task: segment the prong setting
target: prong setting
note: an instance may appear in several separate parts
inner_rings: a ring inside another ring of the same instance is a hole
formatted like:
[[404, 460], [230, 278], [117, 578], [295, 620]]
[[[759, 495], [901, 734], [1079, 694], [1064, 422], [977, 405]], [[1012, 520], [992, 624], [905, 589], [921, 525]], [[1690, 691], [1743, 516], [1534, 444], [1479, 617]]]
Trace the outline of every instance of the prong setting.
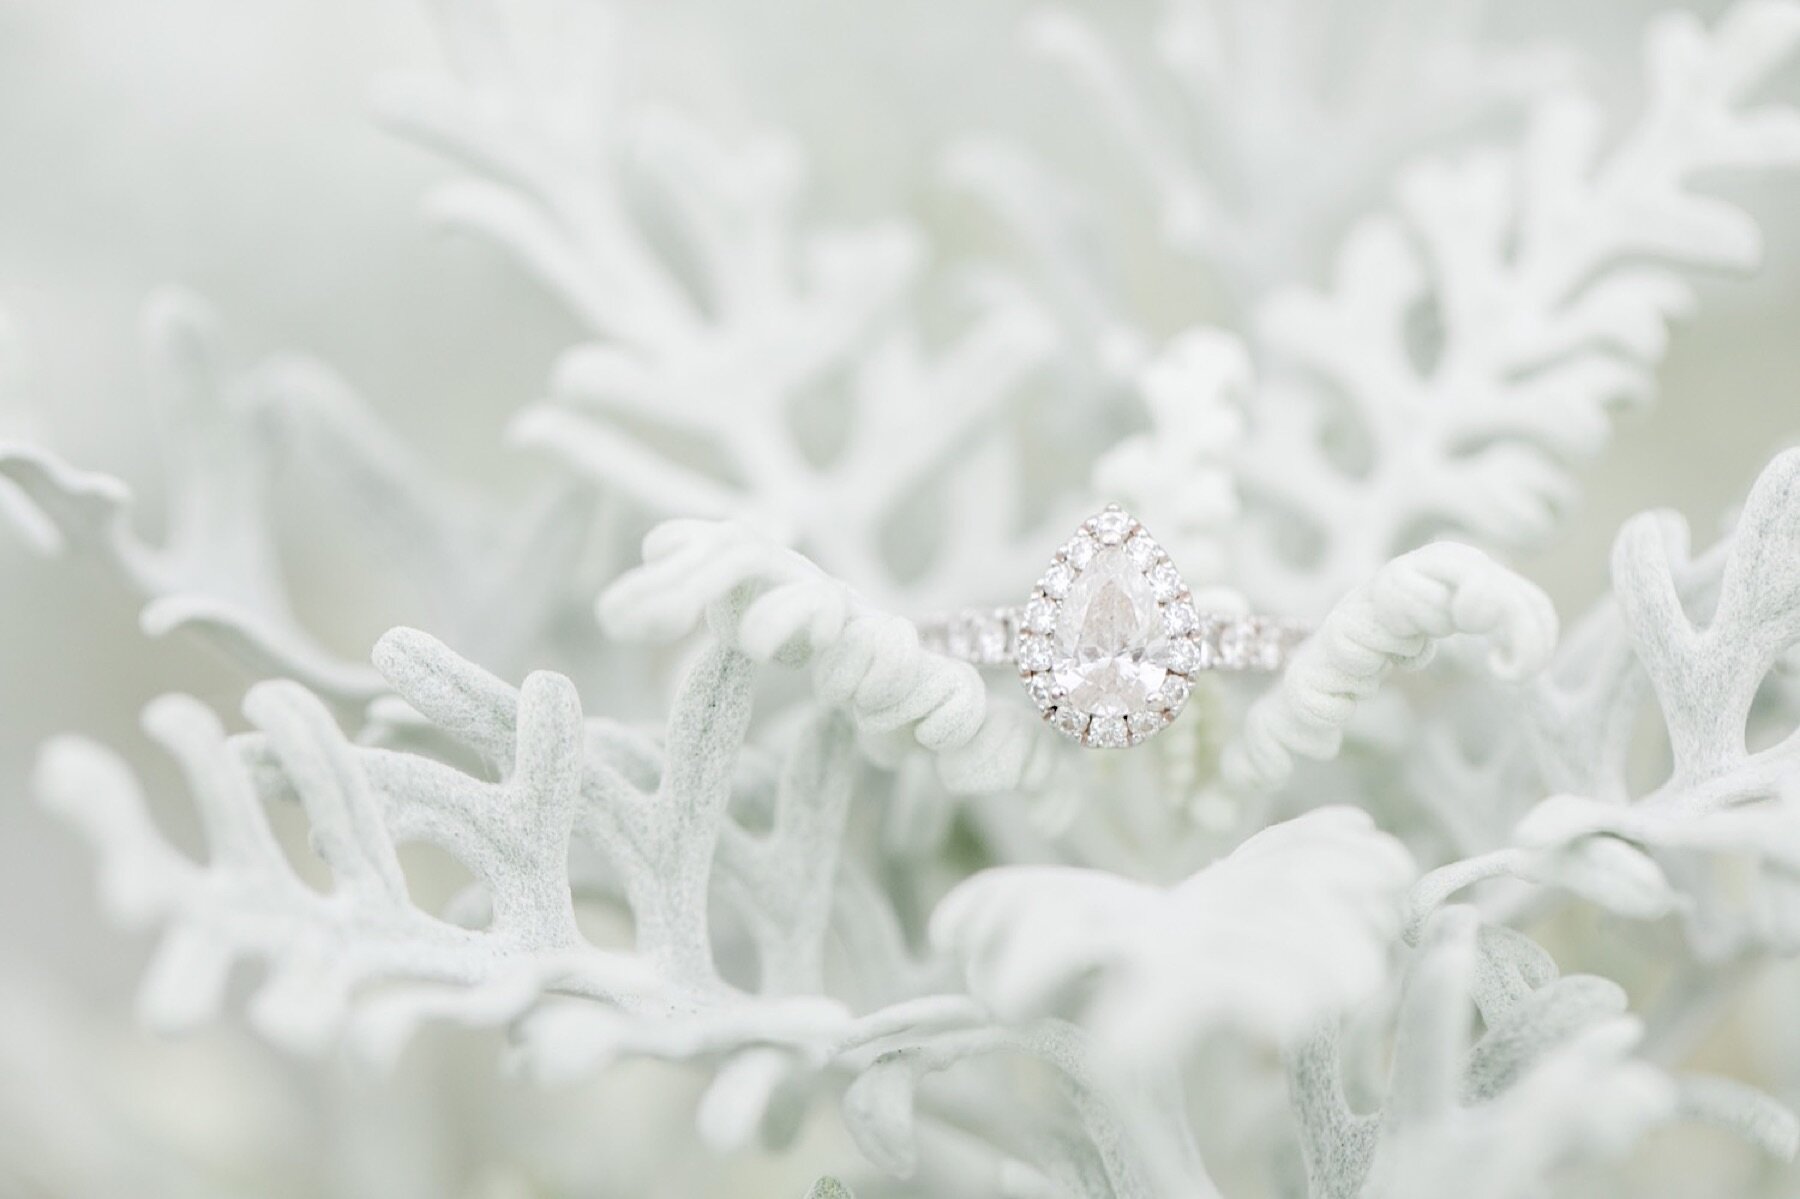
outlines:
[[1056, 555], [1026, 603], [1017, 658], [1022, 683], [1046, 720], [1063, 735], [1093, 748], [1121, 748], [1138, 744], [1165, 728], [1186, 701], [1194, 674], [1218, 658], [1178, 569], [1146, 529], [1116, 504], [1090, 517]]

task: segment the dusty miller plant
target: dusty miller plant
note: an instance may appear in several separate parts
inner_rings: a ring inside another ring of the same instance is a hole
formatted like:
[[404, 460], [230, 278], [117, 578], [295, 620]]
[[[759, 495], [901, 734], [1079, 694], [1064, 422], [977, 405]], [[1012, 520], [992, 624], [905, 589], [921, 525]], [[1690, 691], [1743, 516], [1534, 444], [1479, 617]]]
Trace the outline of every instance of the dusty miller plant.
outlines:
[[[972, 137], [946, 151], [947, 172], [1017, 234], [1008, 266], [959, 275], [907, 221], [837, 230], [810, 221], [800, 146], [775, 131], [735, 140], [615, 90], [608, 63], [626, 35], [591, 6], [551, 45], [522, 40], [497, 4], [443, 4], [446, 72], [382, 84], [381, 120], [454, 164], [427, 214], [492, 240], [566, 308], [583, 331], [511, 424], [509, 443], [544, 462], [540, 494], [511, 507], [429, 470], [327, 366], [289, 355], [237, 369], [206, 306], [174, 292], [148, 304], [144, 338], [168, 455], [166, 533], [140, 534], [126, 485], [23, 436], [30, 387], [7, 376], [0, 510], [35, 549], [88, 557], [121, 582], [149, 636], [186, 631], [243, 666], [242, 721], [180, 694], [150, 704], [142, 726], [178, 767], [206, 838], [199, 858], [173, 847], [125, 758], [79, 735], [45, 745], [29, 790], [92, 843], [107, 909], [156, 938], [138, 1015], [164, 1031], [218, 1021], [248, 964], [247, 1021], [284, 1050], [392, 1065], [427, 1022], [504, 1029], [515, 1063], [536, 1080], [583, 1080], [631, 1058], [680, 1063], [706, 1080], [687, 1133], [715, 1150], [790, 1145], [807, 1121], [835, 1121], [861, 1151], [865, 1193], [1154, 1199], [1233, 1195], [1404, 1197], [1627, 1193], [1631, 1151], [1674, 1122], [1721, 1124], [1777, 1164], [1796, 1152], [1792, 1112], [1756, 1087], [1684, 1063], [1724, 990], [1800, 947], [1800, 455], [1775, 457], [1718, 543], [1695, 553], [1676, 517], [1646, 513], [1618, 534], [1610, 597], [1563, 634], [1546, 594], [1506, 563], [1552, 532], [1620, 409], [1647, 405], [1671, 321], [1694, 303], [1689, 269], [1753, 266], [1759, 231], [1709, 180], [1800, 164], [1800, 112], [1754, 98], [1800, 41], [1800, 5], [1743, 0], [1711, 26], [1674, 13], [1646, 33], [1643, 111], [1613, 130], [1560, 53], [1484, 53], [1434, 7], [1349, 82], [1353, 104], [1321, 96], [1303, 5], [1170, 3], [1153, 40], [1207, 147], [1188, 156], [1095, 33], [1062, 12], [1033, 18], [1025, 42], [1070, 67], [1135, 164], [1171, 249], [1229, 283], [1235, 328], [1191, 326], [1165, 340], [1076, 255], [1078, 213], [1032, 148]], [[1097, 499], [1131, 503], [1218, 604], [1299, 611], [1317, 628], [1267, 689], [1209, 684], [1183, 730], [1121, 760], [1053, 744], [1011, 688], [920, 647], [923, 604], [1005, 599]], [[296, 618], [279, 569], [266, 468], [279, 457], [350, 502], [436, 605], [377, 641], [368, 664], [335, 656]], [[1126, 431], [1029, 518], [1021, 393], [1110, 408]], [[1600, 919], [1659, 938], [1671, 976], [1650, 1018], [1558, 922]], [[420, 907], [397, 850], [433, 844], [473, 878], [444, 911]], [[1329, 237], [1345, 194], [1391, 171], [1389, 198], [1349, 224], [1321, 285], [1292, 256]], [[1632, 771], [1633, 735], [1649, 719], [1667, 736], [1668, 769], [1650, 786]], [[670, 689], [667, 716], [649, 727], [607, 715], [617, 694]], [[681, 646], [673, 680], [645, 668], [642, 642]], [[308, 845], [283, 845], [270, 810], [300, 808]], [[903, 520], [926, 527], [912, 562], [886, 541]], [[795, 411], [831, 412], [842, 435], [815, 440]], [[598, 910], [631, 930], [607, 942], [577, 917]], [[330, 874], [321, 890], [295, 864], [310, 852]]]

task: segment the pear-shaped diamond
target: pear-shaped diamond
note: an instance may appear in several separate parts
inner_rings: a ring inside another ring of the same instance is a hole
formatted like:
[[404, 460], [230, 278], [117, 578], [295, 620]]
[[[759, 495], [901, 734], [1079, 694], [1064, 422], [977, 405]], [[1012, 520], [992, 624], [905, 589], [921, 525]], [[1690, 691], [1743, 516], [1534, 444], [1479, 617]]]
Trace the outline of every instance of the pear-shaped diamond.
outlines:
[[1188, 590], [1170, 559], [1131, 516], [1115, 506], [1091, 518], [1053, 562], [1028, 604], [1029, 643], [1022, 642], [1019, 663], [1028, 691], [1055, 728], [1089, 746], [1114, 748], [1136, 743], [1162, 729], [1188, 696], [1189, 674], [1208, 658], [1194, 634]]
[[1150, 696], [1160, 691], [1166, 672], [1161, 656], [1163, 630], [1158, 601], [1149, 579], [1127, 559], [1120, 547], [1104, 547], [1071, 587], [1060, 608], [1051, 637], [1053, 668], [1059, 683], [1075, 705], [1094, 716], [1119, 717], [1146, 706]]

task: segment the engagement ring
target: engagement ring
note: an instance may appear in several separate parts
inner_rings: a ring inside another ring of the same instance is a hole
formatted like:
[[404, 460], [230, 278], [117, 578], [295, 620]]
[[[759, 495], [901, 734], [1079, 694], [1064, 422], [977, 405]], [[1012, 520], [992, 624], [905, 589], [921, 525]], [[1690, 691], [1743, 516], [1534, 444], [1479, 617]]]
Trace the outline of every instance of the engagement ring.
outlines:
[[929, 619], [920, 628], [928, 649], [979, 665], [1015, 664], [1026, 690], [1047, 721], [1061, 733], [1091, 748], [1122, 748], [1139, 743], [1166, 727], [1185, 705], [1198, 671], [1278, 671], [1309, 629], [1292, 619], [1200, 611], [1174, 563], [1136, 519], [1114, 504], [1091, 518], [1058, 551], [1023, 607], [963, 610]]

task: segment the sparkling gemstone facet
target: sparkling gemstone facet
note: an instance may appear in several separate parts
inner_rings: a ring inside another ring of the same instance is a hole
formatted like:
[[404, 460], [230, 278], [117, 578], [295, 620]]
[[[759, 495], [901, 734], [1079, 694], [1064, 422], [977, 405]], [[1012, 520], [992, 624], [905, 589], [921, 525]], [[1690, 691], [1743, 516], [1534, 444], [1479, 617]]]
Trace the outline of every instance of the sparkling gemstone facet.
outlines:
[[1088, 732], [1088, 742], [1092, 745], [1105, 748], [1122, 748], [1128, 744], [1127, 725], [1126, 718], [1122, 716], [1095, 716], [1091, 721]]
[[975, 626], [972, 637], [974, 655], [981, 664], [994, 664], [1006, 661], [1009, 639], [1007, 627], [1002, 617], [996, 613], [980, 617]]
[[1132, 519], [1128, 514], [1117, 508], [1109, 508], [1092, 519], [1093, 533], [1103, 545], [1116, 545], [1123, 541], [1132, 526]]
[[1187, 698], [1190, 672], [1201, 664], [1203, 649], [1189, 634], [1199, 620], [1177, 570], [1136, 521], [1121, 509], [1111, 507], [1091, 519], [1063, 549], [1025, 610], [1017, 657], [1029, 692], [1059, 731], [1090, 746], [1119, 747], [1138, 742], [1163, 728]]
[[1044, 633], [1052, 632], [1057, 623], [1057, 604], [1043, 597], [1036, 597], [1026, 605], [1023, 617], [1024, 626], [1030, 631]]
[[1051, 643], [1056, 676], [1073, 704], [1092, 716], [1120, 716], [1146, 708], [1164, 681], [1162, 621], [1153, 588], [1143, 573], [1116, 547], [1103, 548], [1071, 587], [1061, 607]]
[[1158, 710], [1133, 713], [1129, 718], [1129, 731], [1133, 741], [1139, 741], [1155, 733], [1167, 725], [1168, 717], [1165, 712]]
[[1049, 669], [1051, 665], [1051, 653], [1049, 641], [1044, 637], [1028, 633], [1018, 640], [1017, 661], [1021, 669], [1028, 671], [1041, 671]]
[[1189, 637], [1182, 637], [1169, 640], [1165, 657], [1166, 665], [1173, 671], [1185, 674], [1191, 672], [1201, 664], [1201, 654], [1200, 643]]

